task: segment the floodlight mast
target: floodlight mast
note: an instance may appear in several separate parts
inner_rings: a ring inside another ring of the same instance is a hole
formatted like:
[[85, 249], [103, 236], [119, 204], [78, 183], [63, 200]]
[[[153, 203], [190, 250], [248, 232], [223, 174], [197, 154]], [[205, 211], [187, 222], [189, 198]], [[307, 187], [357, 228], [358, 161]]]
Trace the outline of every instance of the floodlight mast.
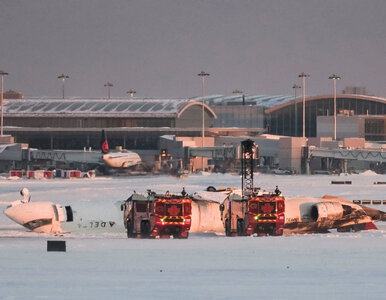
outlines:
[[297, 131], [298, 126], [297, 121], [298, 123], [297, 117], [298, 119], [297, 114], [297, 90], [301, 88], [302, 87], [296, 84], [294, 84], [292, 88], [294, 89], [294, 96], [295, 106], [294, 104], [295, 110], [295, 136], [297, 136], [297, 135], [298, 129]]
[[137, 92], [133, 89], [131, 89], [125, 93], [130, 94], [130, 98], [133, 99], [136, 93]]
[[3, 105], [4, 99], [4, 76], [10, 75], [7, 72], [0, 70], [1, 82], [1, 95], [0, 99], [1, 103], [1, 136], [3, 136], [4, 112], [4, 103]]
[[341, 77], [335, 74], [333, 74], [328, 78], [333, 80], [333, 86], [334, 104], [334, 135], [333, 139], [336, 140], [337, 138], [337, 117], [336, 92], [336, 81], [341, 79]]
[[108, 82], [103, 86], [106, 87], [107, 87], [108, 93], [108, 99], [110, 99], [110, 88], [113, 87], [113, 84], [109, 82]]
[[56, 78], [61, 79], [62, 83], [62, 99], [66, 98], [65, 97], [65, 82], [67, 78], [68, 80], [69, 76], [63, 73]]
[[298, 76], [301, 78], [302, 78], [302, 83], [303, 101], [303, 135], [302, 135], [304, 139], [306, 136], [305, 123], [305, 111], [306, 113], [305, 106], [305, 87], [305, 82], [306, 78], [310, 77], [311, 76], [303, 72]]
[[245, 93], [244, 95], [243, 91], [237, 89], [235, 90], [231, 93], [236, 94], [241, 94], [242, 96], [242, 103], [244, 107], [245, 103]]
[[[204, 110], [205, 100], [204, 102], [205, 92], [205, 77], [211, 76], [209, 75], [211, 74], [204, 72], [206, 71], [202, 71], [197, 75], [201, 77], [202, 87], [202, 141], [201, 145], [202, 149], [204, 147], [205, 129], [205, 123]], [[202, 155], [202, 161], [201, 159], [202, 165], [202, 171], [204, 168], [204, 158]]]
[[256, 156], [256, 146], [255, 142], [249, 139], [241, 142], [242, 152], [242, 193], [243, 196], [251, 196], [253, 192], [254, 187], [253, 182], [253, 177], [254, 167], [253, 169], [255, 154]]

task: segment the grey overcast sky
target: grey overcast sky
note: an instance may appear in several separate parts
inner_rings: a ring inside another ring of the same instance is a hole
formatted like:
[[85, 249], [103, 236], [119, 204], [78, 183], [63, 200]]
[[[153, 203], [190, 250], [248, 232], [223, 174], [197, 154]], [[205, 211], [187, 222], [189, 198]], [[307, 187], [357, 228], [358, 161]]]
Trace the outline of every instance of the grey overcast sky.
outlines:
[[299, 82], [298, 74], [304, 71], [312, 76], [307, 81], [307, 95], [316, 95], [332, 93], [332, 83], [328, 78], [333, 72], [341, 75], [342, 79], [338, 84], [338, 92], [348, 85], [364, 85], [376, 96], [386, 96], [386, 0], [176, 0], [0, 0], [0, 69], [9, 73], [5, 80], [5, 90], [12, 89], [22, 92], [27, 97], [61, 97], [61, 83], [56, 77], [64, 72], [70, 76], [66, 84], [66, 94], [70, 97], [106, 97], [107, 92], [104, 84], [108, 81], [114, 84], [111, 93], [112, 97], [124, 97], [130, 88], [136, 89], [138, 97], [191, 97], [201, 95], [201, 81], [197, 75], [202, 69], [211, 74], [207, 82], [207, 94], [230, 94], [237, 88], [248, 94], [292, 94], [292, 85]]

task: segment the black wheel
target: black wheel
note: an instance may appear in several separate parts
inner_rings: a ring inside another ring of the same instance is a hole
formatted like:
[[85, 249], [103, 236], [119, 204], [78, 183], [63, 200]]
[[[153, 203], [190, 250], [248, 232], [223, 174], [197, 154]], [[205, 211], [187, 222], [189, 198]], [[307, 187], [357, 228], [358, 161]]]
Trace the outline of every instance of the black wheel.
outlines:
[[283, 229], [280, 229], [278, 233], [277, 230], [274, 230], [273, 232], [273, 236], [282, 236], [283, 234]]
[[176, 239], [187, 239], [189, 236], [189, 231], [188, 233], [187, 231], [186, 236], [182, 236], [181, 233], [179, 233], [173, 234], [173, 238]]
[[132, 224], [131, 222], [127, 222], [127, 237], [130, 238], [134, 237]]
[[244, 220], [242, 219], [238, 219], [237, 222], [237, 232], [238, 236], [244, 236], [245, 234], [245, 227]]
[[225, 222], [225, 232], [226, 236], [231, 236], [230, 227], [230, 222], [231, 221], [227, 220]]
[[182, 236], [181, 233], [177, 235], [177, 238], [180, 239], [187, 239], [189, 235], [189, 231], [188, 233], [187, 231], [186, 236]]
[[147, 221], [142, 221], [141, 224], [141, 237], [144, 238], [148, 238], [150, 234], [150, 225], [149, 221], [145, 220]]

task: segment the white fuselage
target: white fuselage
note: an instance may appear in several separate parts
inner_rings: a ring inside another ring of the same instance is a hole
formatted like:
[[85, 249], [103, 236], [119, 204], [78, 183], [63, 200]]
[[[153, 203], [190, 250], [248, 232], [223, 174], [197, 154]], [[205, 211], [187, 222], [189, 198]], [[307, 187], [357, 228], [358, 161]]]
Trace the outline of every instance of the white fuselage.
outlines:
[[[17, 223], [33, 231], [43, 233], [56, 233], [85, 231], [102, 232], [124, 232], [123, 212], [120, 201], [114, 204], [102, 202], [97, 204], [79, 203], [75, 206], [63, 206], [49, 202], [24, 202], [17, 200], [8, 208], [4, 212], [8, 217]], [[325, 199], [319, 198], [304, 197], [302, 198], [286, 198], [285, 203], [285, 217], [284, 234], [321, 232], [330, 229], [354, 224], [372, 222], [371, 217], [366, 214], [361, 206], [352, 203], [344, 199], [334, 198]], [[192, 213], [191, 232], [212, 232], [223, 233], [224, 229], [219, 208], [221, 202], [228, 194], [203, 192], [199, 198], [198, 194], [192, 203]]]
[[123, 151], [119, 152], [113, 152], [105, 154], [102, 157], [104, 162], [109, 166], [115, 168], [126, 168], [134, 166], [140, 164], [142, 161], [140, 157], [137, 153], [129, 151]]

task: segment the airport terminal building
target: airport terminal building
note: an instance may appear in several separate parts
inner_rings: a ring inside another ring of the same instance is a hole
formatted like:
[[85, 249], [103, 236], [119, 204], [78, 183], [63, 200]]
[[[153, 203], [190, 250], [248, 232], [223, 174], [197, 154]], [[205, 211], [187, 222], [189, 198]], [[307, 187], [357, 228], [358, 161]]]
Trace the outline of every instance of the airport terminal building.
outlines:
[[[132, 149], [153, 149], [157, 147], [158, 137], [165, 134], [172, 134], [195, 135], [202, 130], [202, 102], [186, 99], [140, 99], [136, 100], [72, 99], [59, 100], [55, 99], [24, 99], [22, 100], [8, 100], [5, 107], [5, 118], [6, 132], [14, 136], [16, 142], [29, 143], [31, 147], [38, 147], [46, 149], [70, 149], [95, 148], [99, 147], [101, 129], [108, 131], [110, 144]], [[205, 104], [204, 109], [205, 127], [209, 128], [213, 126], [216, 115], [210, 107]]]
[[[344, 144], [330, 143], [333, 132], [333, 116], [334, 106], [333, 95], [313, 96], [305, 99], [306, 140], [302, 138], [303, 103], [301, 98], [294, 99], [292, 96], [242, 95], [223, 96], [219, 95], [206, 96], [204, 106], [200, 97], [189, 99], [65, 99], [5, 99], [4, 122], [4, 132], [15, 137], [15, 143], [28, 143], [30, 148], [49, 149], [99, 149], [102, 128], [107, 132], [110, 148], [121, 147], [125, 149], [148, 151], [153, 156], [159, 154], [162, 146], [168, 144], [168, 151], [178, 153], [179, 158], [184, 158], [186, 151], [185, 147], [201, 147], [202, 123], [202, 112], [204, 107], [205, 136], [204, 147], [237, 147], [242, 139], [251, 138], [258, 144], [263, 161], [270, 166], [277, 166], [300, 172], [305, 172], [308, 160], [307, 149], [314, 144], [322, 148], [324, 144], [337, 148], [347, 145], [344, 138], [361, 138], [369, 142], [386, 142], [386, 98], [363, 95], [337, 94], [337, 136]], [[173, 135], [175, 142], [165, 143]]]
[[[147, 149], [156, 147], [159, 136], [166, 134], [181, 136], [201, 137], [202, 131], [202, 106], [201, 97], [189, 99], [110, 99], [5, 99], [5, 132], [15, 136], [16, 142], [29, 143], [31, 147], [43, 147], [47, 149], [80, 149], [84, 147], [96, 148], [99, 143], [99, 133], [102, 128], [107, 130], [112, 144], [132, 149]], [[295, 99], [291, 96], [247, 95], [234, 94], [230, 96], [214, 95], [205, 97], [204, 114], [206, 136], [237, 135], [256, 136], [262, 133], [284, 136], [302, 137], [303, 104], [301, 98]], [[386, 99], [374, 96], [341, 94], [337, 96], [337, 111], [339, 116], [364, 116], [356, 122], [363, 122], [361, 137], [375, 141], [386, 141], [385, 132]], [[305, 129], [306, 137], [317, 137], [319, 132], [324, 136], [330, 134], [326, 130], [326, 120], [320, 117], [332, 117], [334, 112], [333, 95], [307, 97], [305, 101], [306, 123]], [[318, 119], [324, 123], [317, 128]]]

